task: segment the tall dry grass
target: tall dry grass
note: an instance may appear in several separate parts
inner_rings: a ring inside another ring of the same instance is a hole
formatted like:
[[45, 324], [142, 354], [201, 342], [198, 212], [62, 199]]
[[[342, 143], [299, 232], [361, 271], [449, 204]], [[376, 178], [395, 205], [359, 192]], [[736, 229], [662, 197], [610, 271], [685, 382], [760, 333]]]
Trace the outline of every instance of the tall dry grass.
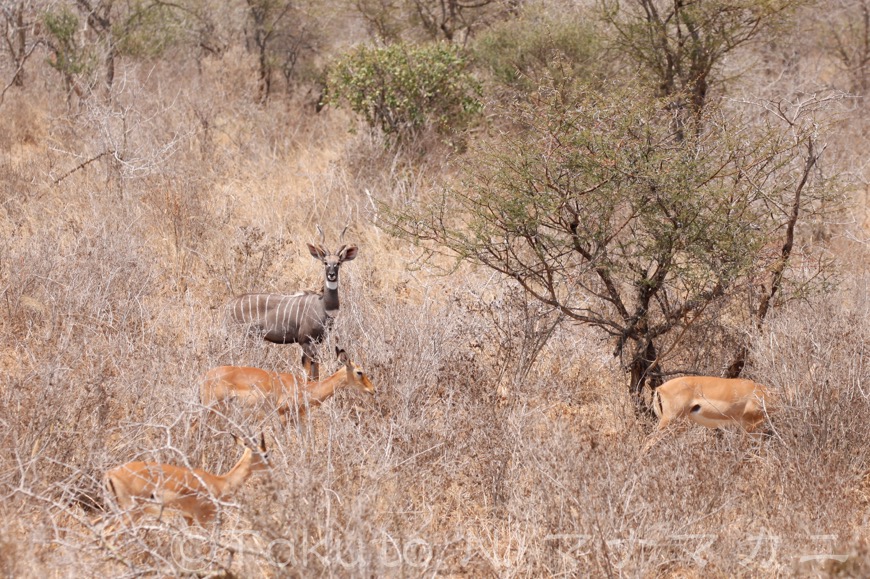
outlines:
[[[315, 117], [304, 103], [275, 101], [264, 107], [249, 105], [254, 89], [245, 55], [232, 54], [200, 71], [129, 68], [115, 102], [67, 104], [46, 75], [23, 93], [9, 93], [0, 114], [13, 121], [0, 139], [0, 278], [3, 314], [0, 318], [0, 519], [0, 573], [11, 576], [121, 576], [207, 574], [229, 576], [667, 576], [866, 575], [870, 566], [867, 543], [868, 324], [866, 265], [847, 272], [843, 290], [782, 308], [753, 342], [749, 375], [779, 391], [783, 401], [764, 440], [695, 429], [677, 433], [645, 457], [638, 451], [650, 427], [635, 418], [609, 344], [523, 298], [521, 291], [486, 272], [466, 267], [447, 277], [436, 275], [414, 250], [377, 229], [377, 201], [399, 202], [425, 194], [452, 174], [437, 156], [417, 160], [385, 153], [376, 136], [346, 133], [350, 119], [335, 111]], [[304, 248], [322, 224], [330, 247], [347, 224], [346, 241], [360, 245], [360, 257], [341, 269], [341, 317], [323, 349], [326, 372], [338, 367], [330, 348], [339, 343], [367, 370], [379, 391], [374, 399], [342, 391], [306, 420], [285, 429], [274, 417], [206, 417], [196, 398], [198, 379], [218, 364], [244, 364], [279, 370], [298, 368], [300, 350], [253, 340], [227, 321], [223, 306], [235, 292], [318, 289], [323, 270]], [[274, 465], [222, 506], [215, 526], [189, 528], [172, 516], [127, 526], [100, 487], [101, 474], [118, 463], [140, 459], [225, 471], [239, 458], [230, 434], [251, 435], [265, 431]], [[866, 246], [843, 239], [856, 263], [867, 264]]]

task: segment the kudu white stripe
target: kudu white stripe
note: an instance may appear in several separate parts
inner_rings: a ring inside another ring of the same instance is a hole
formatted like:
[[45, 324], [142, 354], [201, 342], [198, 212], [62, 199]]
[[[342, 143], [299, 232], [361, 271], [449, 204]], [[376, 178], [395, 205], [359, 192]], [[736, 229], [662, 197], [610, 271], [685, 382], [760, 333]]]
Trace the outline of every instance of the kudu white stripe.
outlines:
[[230, 303], [232, 317], [237, 322], [246, 324], [267, 341], [283, 344], [298, 343], [303, 349], [302, 362], [312, 379], [319, 379], [319, 370], [315, 358], [316, 344], [320, 342], [331, 326], [334, 318], [339, 313], [338, 275], [341, 264], [357, 257], [358, 249], [355, 245], [343, 245], [333, 254], [322, 244], [307, 244], [310, 254], [323, 263], [325, 268], [324, 289], [322, 293], [302, 292], [288, 295], [252, 293], [239, 296]]

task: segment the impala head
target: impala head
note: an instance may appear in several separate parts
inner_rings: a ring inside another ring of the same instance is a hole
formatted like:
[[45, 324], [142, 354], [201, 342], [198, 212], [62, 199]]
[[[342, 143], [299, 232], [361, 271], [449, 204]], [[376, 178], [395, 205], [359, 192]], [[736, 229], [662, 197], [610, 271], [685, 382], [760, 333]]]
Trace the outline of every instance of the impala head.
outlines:
[[345, 364], [347, 377], [347, 385], [359, 391], [370, 395], [374, 395], [376, 391], [375, 387], [369, 378], [359, 366], [352, 362], [344, 350], [336, 348], [336, 353], [339, 360]]
[[[356, 256], [358, 252], [358, 247], [354, 245], [342, 245], [339, 250], [333, 254], [326, 248], [324, 243], [325, 239], [322, 229], [318, 226], [317, 228], [320, 234], [321, 243], [317, 244], [307, 244], [310, 254], [323, 263], [325, 267], [325, 277], [327, 290], [336, 290], [338, 286], [338, 277], [340, 265], [344, 262], [353, 260]], [[341, 239], [343, 239], [344, 232], [342, 230]]]
[[237, 444], [245, 449], [245, 453], [251, 453], [250, 471], [251, 473], [268, 470], [271, 466], [265, 440], [264, 433], [261, 432], [259, 442], [255, 445], [250, 444], [238, 436], [233, 433], [233, 438]]

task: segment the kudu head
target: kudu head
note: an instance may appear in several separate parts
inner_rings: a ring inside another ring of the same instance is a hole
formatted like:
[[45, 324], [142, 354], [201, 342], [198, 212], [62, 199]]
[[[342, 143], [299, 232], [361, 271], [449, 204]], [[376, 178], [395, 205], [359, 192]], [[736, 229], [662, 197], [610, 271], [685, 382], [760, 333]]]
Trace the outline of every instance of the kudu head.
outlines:
[[[358, 247], [354, 245], [341, 245], [340, 249], [333, 254], [324, 245], [325, 237], [322, 229], [318, 225], [317, 228], [320, 234], [321, 243], [317, 244], [307, 244], [309, 250], [312, 256], [321, 261], [325, 267], [325, 273], [326, 289], [335, 291], [338, 287], [338, 275], [340, 266], [343, 262], [353, 260], [356, 256], [358, 252]], [[346, 226], [340, 237], [340, 243], [343, 239], [344, 232], [347, 228]]]

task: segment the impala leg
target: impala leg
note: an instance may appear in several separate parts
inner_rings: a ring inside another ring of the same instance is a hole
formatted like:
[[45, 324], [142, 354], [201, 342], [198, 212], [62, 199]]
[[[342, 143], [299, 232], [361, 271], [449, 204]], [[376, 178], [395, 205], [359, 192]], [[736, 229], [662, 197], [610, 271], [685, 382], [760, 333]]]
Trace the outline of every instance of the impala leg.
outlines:
[[648, 453], [662, 438], [663, 431], [656, 430], [651, 434], [648, 437], [646, 442], [642, 448], [642, 453]]
[[205, 405], [199, 415], [195, 415], [191, 420], [189, 430], [190, 436], [196, 436], [199, 432], [200, 424], [204, 422], [212, 422], [218, 417], [223, 415], [227, 410], [226, 403], [218, 402], [212, 402], [212, 403]]
[[663, 415], [660, 420], [655, 429], [649, 436], [645, 444], [642, 449], [642, 452], [646, 453], [660, 441], [664, 436], [672, 420]]
[[760, 443], [769, 438], [772, 438], [774, 434], [773, 428], [770, 422], [765, 420], [763, 418], [748, 425], [745, 430], [747, 435], [750, 436], [753, 441]]
[[139, 517], [134, 515], [134, 511], [122, 511], [115, 513], [108, 513], [101, 515], [90, 521], [92, 526], [99, 527], [100, 534], [104, 539], [108, 536], [116, 533], [121, 530], [133, 528]]
[[288, 416], [291, 411], [286, 405], [279, 410], [279, 416], [284, 434], [286, 434], [288, 430], [288, 424], [290, 420]]
[[199, 424], [199, 418], [195, 416], [192, 419], [189, 426], [189, 431], [191, 435], [195, 435], [198, 430]]
[[122, 511], [104, 528], [104, 533], [113, 533], [120, 529], [130, 529], [136, 526], [145, 514], [144, 510], [140, 507], [135, 505]]

